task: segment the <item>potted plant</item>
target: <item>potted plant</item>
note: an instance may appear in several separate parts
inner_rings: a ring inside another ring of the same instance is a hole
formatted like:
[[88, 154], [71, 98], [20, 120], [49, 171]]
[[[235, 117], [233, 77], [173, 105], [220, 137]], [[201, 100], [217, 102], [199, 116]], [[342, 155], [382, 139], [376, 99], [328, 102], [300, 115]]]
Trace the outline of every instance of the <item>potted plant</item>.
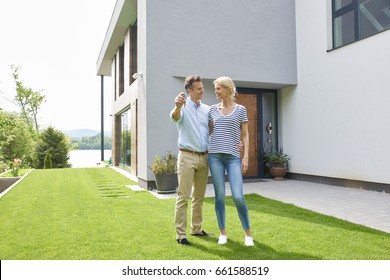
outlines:
[[267, 165], [269, 168], [271, 174], [274, 178], [276, 180], [284, 180], [284, 178], [287, 172], [288, 168], [288, 162], [292, 156], [288, 156], [290, 155], [284, 153], [282, 148], [276, 149], [272, 147], [270, 151], [265, 154], [265, 161]]
[[178, 186], [178, 181], [176, 171], [177, 157], [169, 151], [168, 151], [166, 155], [162, 156], [158, 155], [155, 156], [153, 164], [149, 168], [153, 171], [156, 182], [157, 193], [175, 193]]

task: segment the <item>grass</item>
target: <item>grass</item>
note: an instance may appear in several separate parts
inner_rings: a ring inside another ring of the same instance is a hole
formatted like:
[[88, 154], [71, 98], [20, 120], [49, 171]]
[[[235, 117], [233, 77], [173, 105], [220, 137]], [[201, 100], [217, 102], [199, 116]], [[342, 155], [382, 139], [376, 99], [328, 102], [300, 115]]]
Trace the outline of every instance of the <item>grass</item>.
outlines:
[[[28, 173], [31, 169], [20, 169], [18, 172], [18, 177], [21, 177]], [[0, 177], [14, 177], [10, 169], [9, 171], [5, 172], [0, 175]]]
[[124, 186], [132, 184], [130, 180], [109, 168], [92, 168], [88, 169], [66, 169], [34, 170], [10, 192], [0, 199], [0, 259], [5, 260], [86, 260], [90, 259], [103, 260], [219, 260], [223, 259], [236, 260], [264, 259], [269, 260], [344, 260], [367, 260], [390, 259], [390, 234], [330, 217], [255, 195], [246, 195], [255, 243], [254, 247], [243, 247], [243, 233], [231, 198], [227, 198], [228, 244], [224, 246], [217, 245], [218, 231], [214, 210], [214, 198], [206, 198], [204, 205], [204, 229], [217, 235], [209, 237], [188, 237], [193, 246], [182, 246], [175, 243], [175, 230], [173, 221], [175, 204], [175, 199], [159, 200], [148, 192], [134, 192]]

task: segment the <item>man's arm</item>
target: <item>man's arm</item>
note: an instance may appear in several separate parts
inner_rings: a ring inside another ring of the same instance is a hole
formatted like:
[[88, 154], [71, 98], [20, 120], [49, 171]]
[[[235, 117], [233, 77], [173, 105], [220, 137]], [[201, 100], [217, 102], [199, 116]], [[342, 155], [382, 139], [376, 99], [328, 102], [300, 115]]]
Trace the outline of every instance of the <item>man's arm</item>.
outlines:
[[175, 121], [178, 121], [181, 117], [181, 109], [182, 107], [185, 103], [185, 95], [182, 91], [177, 97], [176, 95], [175, 102], [175, 107], [172, 109], [171, 114], [171, 115]]

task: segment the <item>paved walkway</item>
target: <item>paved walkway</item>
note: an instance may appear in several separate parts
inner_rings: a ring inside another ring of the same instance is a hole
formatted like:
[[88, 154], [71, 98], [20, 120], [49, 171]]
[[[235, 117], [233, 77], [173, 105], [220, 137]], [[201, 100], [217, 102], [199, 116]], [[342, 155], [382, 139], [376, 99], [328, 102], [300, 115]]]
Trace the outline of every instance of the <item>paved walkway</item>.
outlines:
[[[291, 204], [320, 213], [377, 229], [390, 233], [390, 194], [386, 193], [341, 187], [295, 180], [275, 181], [271, 179], [253, 183], [244, 183], [244, 193], [249, 194], [253, 193], [261, 195], [261, 196]], [[150, 192], [160, 199], [175, 198], [177, 194], [157, 194], [156, 189]], [[214, 191], [212, 185], [207, 185], [206, 197], [214, 197]], [[230, 187], [226, 184], [227, 195], [230, 195]]]

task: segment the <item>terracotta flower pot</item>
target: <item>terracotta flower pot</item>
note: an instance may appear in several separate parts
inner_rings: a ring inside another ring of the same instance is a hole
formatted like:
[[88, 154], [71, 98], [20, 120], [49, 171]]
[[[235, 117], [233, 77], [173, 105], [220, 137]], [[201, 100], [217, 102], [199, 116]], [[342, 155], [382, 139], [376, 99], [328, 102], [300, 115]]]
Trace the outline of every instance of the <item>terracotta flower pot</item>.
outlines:
[[271, 167], [270, 170], [271, 175], [273, 176], [275, 180], [279, 181], [284, 180], [284, 178], [287, 172], [287, 167], [283, 166], [277, 166], [279, 167], [273, 166], [275, 167]]

